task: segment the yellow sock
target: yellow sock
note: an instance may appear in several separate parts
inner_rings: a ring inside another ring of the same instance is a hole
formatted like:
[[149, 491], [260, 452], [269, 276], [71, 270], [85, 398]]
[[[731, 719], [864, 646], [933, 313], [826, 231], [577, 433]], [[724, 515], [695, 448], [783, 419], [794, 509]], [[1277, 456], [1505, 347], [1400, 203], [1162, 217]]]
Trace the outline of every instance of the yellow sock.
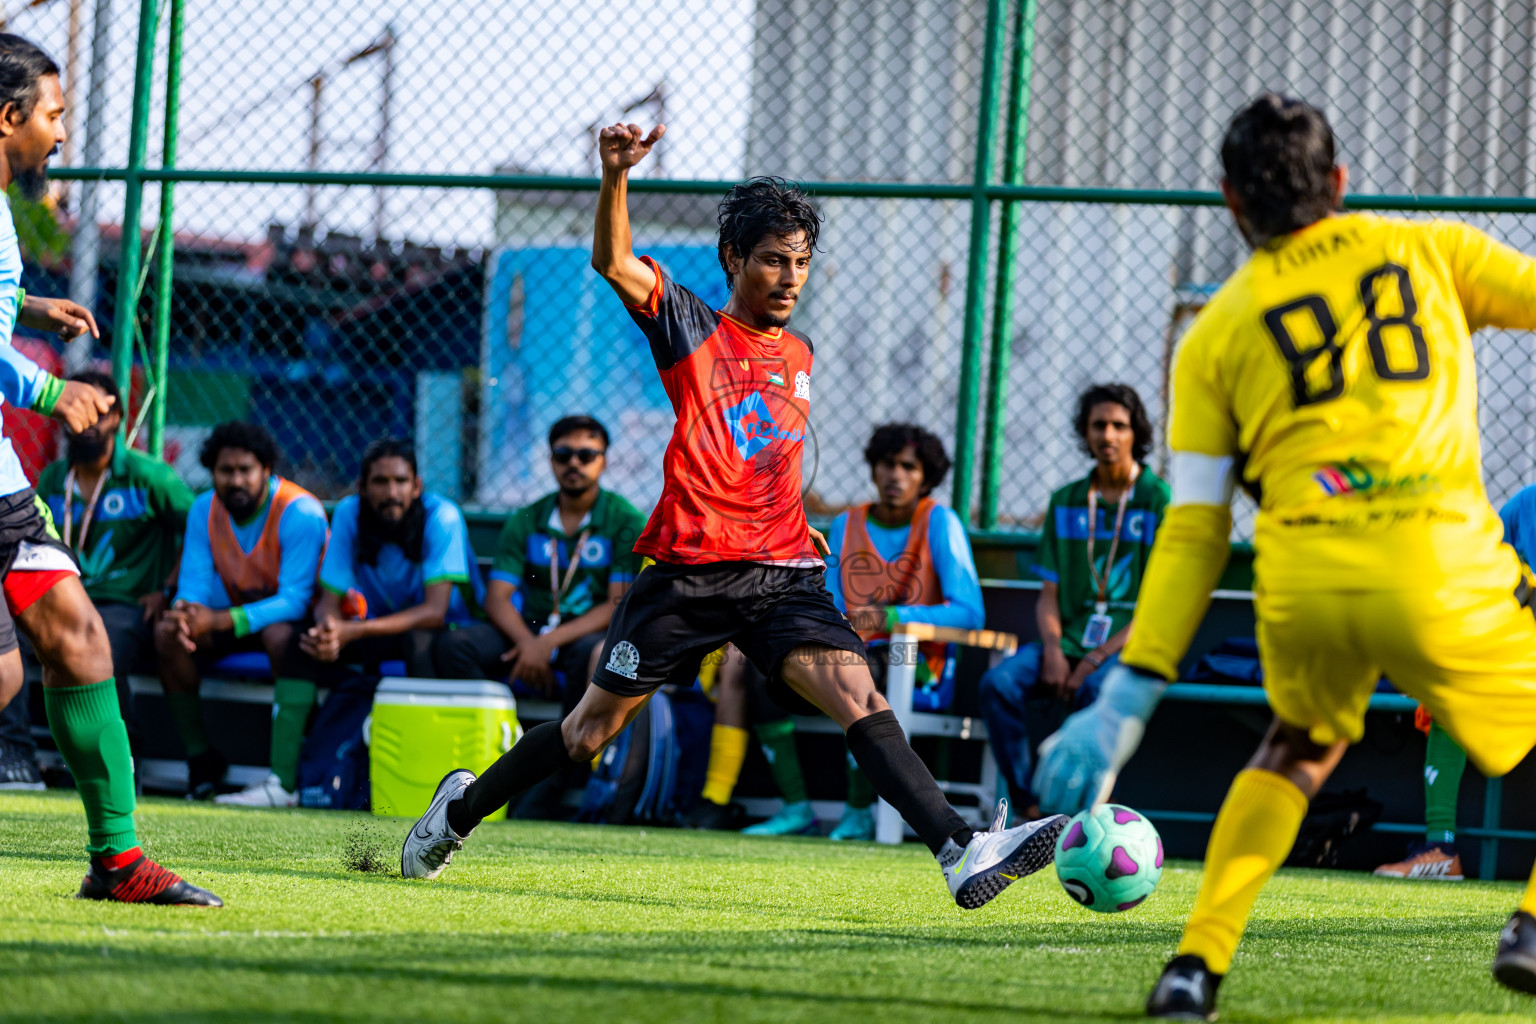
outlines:
[[1518, 909], [1536, 916], [1536, 867], [1533, 867], [1532, 875], [1525, 893]]
[[1188, 919], [1178, 953], [1202, 956], [1210, 971], [1227, 974], [1256, 896], [1291, 850], [1310, 801], [1287, 777], [1262, 769], [1246, 769], [1237, 775], [1217, 817], [1208, 846], [1203, 876], [1194, 909]]
[[728, 804], [740, 774], [746, 754], [749, 735], [747, 730], [739, 727], [715, 724], [712, 730], [710, 754], [702, 796], [707, 800], [718, 805]]

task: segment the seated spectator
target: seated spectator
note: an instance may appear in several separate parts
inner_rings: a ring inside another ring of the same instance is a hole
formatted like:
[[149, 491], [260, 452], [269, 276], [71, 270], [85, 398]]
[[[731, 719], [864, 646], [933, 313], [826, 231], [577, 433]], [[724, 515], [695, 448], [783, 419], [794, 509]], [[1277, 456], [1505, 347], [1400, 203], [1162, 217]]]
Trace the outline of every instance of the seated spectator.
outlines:
[[[56, 530], [79, 562], [82, 583], [101, 616], [110, 646], [119, 701], [134, 746], [139, 733], [133, 717], [128, 675], [147, 662], [153, 643], [153, 626], [167, 606], [166, 587], [174, 579], [182, 536], [193, 495], [171, 467], [159, 459], [116, 443], [116, 431], [122, 419], [120, 394], [111, 375], [84, 370], [69, 379], [93, 385], [114, 399], [111, 411], [82, 433], [65, 432], [66, 455], [40, 472], [36, 492], [50, 510]], [[25, 684], [19, 696], [0, 712], [0, 788], [43, 788], [36, 763]], [[25, 634], [19, 640], [29, 680], [41, 673]]]
[[466, 523], [459, 507], [449, 499], [424, 490], [413, 445], [403, 439], [386, 439], [373, 442], [362, 457], [358, 495], [342, 498], [333, 511], [329, 543], [323, 560], [313, 626], [300, 637], [301, 650], [319, 662], [361, 664], [376, 670], [381, 661], [401, 660], [412, 677], [436, 676], [433, 660], [434, 643], [451, 628], [473, 622], [485, 596], [479, 570], [473, 559]]
[[[879, 500], [854, 507], [834, 518], [826, 538], [833, 556], [825, 580], [834, 602], [863, 637], [877, 685], [884, 688], [890, 630], [898, 622], [922, 622], [959, 628], [980, 628], [985, 620], [980, 585], [964, 524], [953, 511], [929, 496], [942, 482], [951, 464], [940, 438], [912, 424], [889, 424], [876, 428], [864, 451]], [[785, 806], [771, 819], [743, 831], [748, 834], [816, 834], [820, 828], [803, 787], [790, 718], [781, 714], [756, 726], [779, 785], [795, 787], [785, 792]], [[846, 809], [830, 837], [837, 840], [874, 839], [873, 788], [849, 757]], [[933, 685], [944, 676], [949, 652], [946, 644], [923, 644], [916, 669], [918, 686]]]
[[1155, 532], [1171, 496], [1167, 485], [1143, 464], [1153, 442], [1152, 425], [1135, 390], [1123, 383], [1091, 386], [1078, 401], [1073, 427], [1094, 467], [1087, 476], [1052, 493], [1042, 529], [1036, 573], [1044, 582], [1036, 609], [1039, 638], [982, 676], [980, 697], [992, 747], [1009, 788], [1015, 810], [1027, 818], [1039, 817], [1030, 786], [1032, 756], [1025, 721], [1025, 700], [1041, 691], [1078, 709], [1092, 703], [1105, 675], [1125, 643]]
[[[605, 426], [590, 416], [570, 416], [557, 421], [549, 430], [550, 464], [558, 489], [511, 514], [501, 532], [486, 589], [485, 611], [490, 623], [474, 623], [451, 631], [437, 643], [436, 665], [443, 677], [505, 679], [549, 698], [559, 697], [566, 713], [575, 707], [591, 677], [614, 606], [637, 576], [640, 558], [632, 550], [646, 519], [628, 500], [599, 486], [610, 441]], [[521, 816], [548, 816], [568, 780], [558, 776], [529, 792], [517, 814]]]
[[219, 797], [217, 802], [248, 806], [295, 806], [300, 745], [316, 696], [316, 683], [295, 676], [298, 634], [306, 627], [327, 532], [326, 516], [318, 500], [301, 487], [272, 473], [278, 455], [275, 440], [263, 426], [234, 420], [217, 425], [201, 447], [200, 460], [213, 474], [213, 490], [198, 496], [189, 513], [175, 600], [156, 628], [155, 640], [166, 701], [188, 752], [189, 795], [202, 800], [214, 795], [225, 774], [228, 762], [208, 741], [199, 693], [202, 671], [224, 656], [241, 651], [265, 651], [274, 680], [274, 707], [271, 738], [271, 775], [243, 791]]
[[[1426, 827], [1423, 841], [1411, 843], [1403, 860], [1377, 867], [1374, 874], [1384, 877], [1454, 881], [1464, 880], [1465, 874], [1456, 843], [1456, 824], [1460, 784], [1467, 764], [1467, 755], [1429, 714], [1421, 704], [1415, 715], [1415, 725], [1427, 734], [1423, 775]], [[1529, 485], [1518, 492], [1499, 510], [1504, 526], [1504, 539], [1528, 567], [1536, 557], [1536, 485]]]

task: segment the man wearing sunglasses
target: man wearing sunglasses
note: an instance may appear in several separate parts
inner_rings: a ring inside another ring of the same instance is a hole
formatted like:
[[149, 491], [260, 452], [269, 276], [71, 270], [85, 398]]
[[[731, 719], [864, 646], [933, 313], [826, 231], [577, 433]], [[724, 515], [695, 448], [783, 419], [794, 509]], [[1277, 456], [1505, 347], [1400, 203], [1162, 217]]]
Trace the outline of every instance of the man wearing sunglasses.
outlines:
[[[491, 622], [461, 627], [439, 640], [436, 661], [444, 677], [508, 679], [545, 697], [560, 695], [566, 711], [574, 708], [595, 668], [595, 660], [616, 603], [639, 572], [639, 557], [631, 550], [646, 524], [645, 516], [624, 498], [600, 487], [610, 436], [595, 417], [576, 415], [561, 419], [549, 429], [550, 464], [558, 489], [511, 514], [501, 532], [487, 588], [485, 610]], [[530, 814], [544, 797], [559, 796], [558, 784], [524, 804]]]

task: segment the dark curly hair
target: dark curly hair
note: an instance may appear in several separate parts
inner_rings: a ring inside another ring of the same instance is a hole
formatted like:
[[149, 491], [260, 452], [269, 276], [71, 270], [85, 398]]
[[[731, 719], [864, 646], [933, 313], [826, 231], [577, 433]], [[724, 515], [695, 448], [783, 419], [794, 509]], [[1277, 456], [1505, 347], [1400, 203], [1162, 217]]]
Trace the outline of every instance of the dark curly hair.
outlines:
[[809, 198], [799, 187], [777, 177], [761, 176], [735, 185], [720, 204], [718, 212], [718, 258], [729, 285], [734, 285], [733, 276], [727, 263], [727, 250], [744, 260], [766, 237], [781, 237], [803, 232], [808, 252], [816, 252], [822, 216]]
[[0, 32], [0, 106], [13, 103], [16, 117], [23, 122], [31, 118], [39, 97], [39, 80], [47, 75], [59, 76], [60, 68], [52, 58], [34, 43], [18, 35]]
[[1132, 452], [1137, 463], [1144, 463], [1153, 443], [1153, 429], [1150, 419], [1138, 394], [1131, 386], [1118, 383], [1094, 384], [1079, 397], [1074, 418], [1074, 430], [1080, 439], [1082, 450], [1092, 458], [1093, 453], [1089, 447], [1087, 439], [1090, 414], [1094, 406], [1106, 403], [1118, 404], [1128, 411], [1134, 436]]
[[201, 464], [211, 472], [214, 468], [221, 451], [226, 448], [237, 449], [251, 453], [263, 467], [270, 471], [275, 466], [278, 456], [277, 444], [271, 433], [262, 425], [247, 421], [226, 421], [215, 426], [201, 446], [199, 457]]
[[913, 447], [924, 470], [922, 495], [927, 496], [941, 484], [952, 464], [941, 439], [921, 426], [905, 423], [884, 424], [875, 429], [864, 451], [864, 456], [871, 469], [882, 459], [893, 457], [909, 446]]
[[1335, 163], [1335, 137], [1323, 112], [1299, 100], [1267, 91], [1234, 116], [1222, 141], [1220, 155], [1227, 183], [1242, 201], [1243, 214], [1253, 233], [1250, 244], [1259, 245], [1323, 219], [1338, 205], [1331, 178]]

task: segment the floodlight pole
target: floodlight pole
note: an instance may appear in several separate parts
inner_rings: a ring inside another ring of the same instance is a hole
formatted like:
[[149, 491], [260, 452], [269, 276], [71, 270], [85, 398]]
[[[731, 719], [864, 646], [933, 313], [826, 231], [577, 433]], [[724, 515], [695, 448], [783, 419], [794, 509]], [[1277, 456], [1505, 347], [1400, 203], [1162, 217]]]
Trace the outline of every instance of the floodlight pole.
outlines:
[[140, 0], [136, 63], [129, 146], [124, 178], [125, 198], [112, 339], [112, 367], [115, 380], [124, 399], [125, 407], [118, 433], [118, 445], [125, 445], [130, 419], [131, 374], [134, 336], [136, 330], [142, 250], [141, 225], [145, 167], [153, 74], [154, 44], [158, 23], [158, 5], [156, 0]]
[[[997, 521], [1009, 371], [1013, 330], [1013, 308], [1018, 204], [1010, 199], [1002, 202], [999, 236], [998, 266], [994, 304], [986, 399], [979, 525], [982, 530], [995, 529]], [[1037, 0], [1019, 0], [1015, 18], [1013, 53], [1009, 91], [1003, 179], [1007, 185], [1023, 185], [1025, 176]]]
[[[174, 181], [165, 180], [160, 183], [160, 216], [158, 230], [155, 318], [152, 357], [154, 365], [151, 381], [148, 451], [156, 458], [163, 456], [168, 382], [168, 354], [173, 295], [174, 236], [173, 231]], [[173, 168], [176, 162], [179, 115], [179, 90], [184, 0], [170, 0], [169, 40], [165, 104], [162, 167]]]
[[[391, 118], [393, 99], [395, 60], [394, 54], [396, 42], [395, 28], [392, 23], [387, 26], [381, 45], [383, 62], [382, 79], [382, 97], [379, 132], [374, 167], [376, 171], [382, 172], [386, 170], [389, 153]], [[375, 215], [375, 246], [383, 246], [387, 223], [387, 192], [382, 186], [375, 191], [376, 206]]]
[[977, 126], [977, 142], [971, 196], [971, 223], [957, 413], [952, 506], [963, 522], [969, 524], [969, 505], [974, 474], [976, 446], [975, 432], [981, 370], [982, 338], [986, 315], [985, 302], [991, 202], [987, 192], [994, 163], [994, 145], [1001, 89], [1000, 65], [1006, 40], [1006, 0], [988, 0]]
[[[322, 148], [321, 120], [325, 74], [323, 70], [316, 73], [310, 81], [311, 91], [311, 107], [309, 132], [308, 169], [313, 172], [318, 172], [320, 168]], [[318, 210], [319, 186], [311, 183], [306, 190], [306, 203], [303, 225], [312, 228], [316, 226], [318, 219]]]

